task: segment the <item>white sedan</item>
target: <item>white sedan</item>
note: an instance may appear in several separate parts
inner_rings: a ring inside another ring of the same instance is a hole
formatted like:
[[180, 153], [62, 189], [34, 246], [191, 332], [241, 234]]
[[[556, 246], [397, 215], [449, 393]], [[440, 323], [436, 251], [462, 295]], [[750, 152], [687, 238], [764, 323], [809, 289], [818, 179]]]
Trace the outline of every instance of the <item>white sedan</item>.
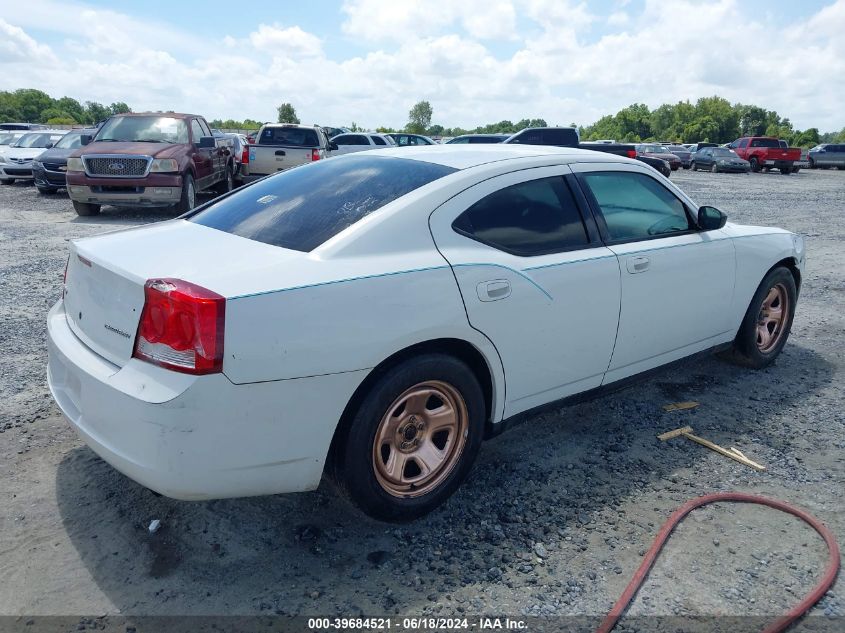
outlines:
[[13, 184], [16, 179], [33, 179], [32, 164], [34, 159], [57, 143], [67, 132], [67, 130], [39, 130], [23, 134], [14, 142], [0, 149], [0, 184]]
[[583, 150], [515, 144], [388, 149], [321, 161], [269, 177], [224, 196], [176, 220], [72, 242], [62, 299], [49, 311], [49, 383], [55, 400], [87, 444], [114, 467], [152, 490], [177, 499], [201, 499], [304, 491], [316, 488], [327, 469], [365, 512], [381, 519], [404, 520], [424, 514], [443, 502], [466, 476], [485, 435], [502, 429], [505, 421], [588, 391], [605, 389], [651, 369], [706, 350], [729, 350], [733, 358], [756, 369], [771, 364], [783, 348], [791, 328], [805, 257], [803, 238], [781, 229], [726, 224], [723, 212], [698, 206], [670, 182], [639, 161]]

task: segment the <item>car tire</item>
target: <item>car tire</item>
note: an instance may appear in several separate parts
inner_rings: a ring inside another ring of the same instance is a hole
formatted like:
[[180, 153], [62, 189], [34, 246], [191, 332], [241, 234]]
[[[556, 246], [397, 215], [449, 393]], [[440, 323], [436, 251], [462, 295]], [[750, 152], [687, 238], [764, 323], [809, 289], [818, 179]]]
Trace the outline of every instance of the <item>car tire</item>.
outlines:
[[715, 162], [711, 165], [710, 172], [713, 173], [718, 173], [718, 168]]
[[58, 191], [57, 190], [56, 188], [36, 186], [37, 192], [42, 195], [49, 195], [54, 194]]
[[816, 169], [816, 165], [813, 159], [811, 158], [808, 159], [809, 167], [811, 169]]
[[[373, 385], [349, 419], [349, 423], [334, 450], [332, 469], [333, 478], [341, 490], [366, 514], [377, 519], [395, 522], [409, 521], [428, 513], [447, 500], [468, 474], [482, 442], [485, 423], [485, 409], [483, 392], [472, 370], [462, 361], [446, 354], [430, 353], [410, 359], [384, 373]], [[440, 430], [432, 431], [432, 415], [437, 415]]]
[[799, 172], [801, 168], [799, 167], [793, 167], [792, 169], [792, 173], [799, 173]]
[[214, 191], [219, 195], [226, 194], [234, 189], [234, 176], [232, 168], [230, 164], [226, 169], [226, 173], [224, 179], [217, 184]]
[[790, 334], [798, 292], [792, 272], [785, 267], [779, 266], [770, 271], [764, 278], [753, 297], [734, 341], [733, 346], [726, 356], [730, 360], [738, 364], [756, 369], [767, 367], [773, 363], [782, 350]]
[[758, 159], [755, 157], [751, 157], [749, 160], [751, 171], [755, 172], [755, 173], [760, 171], [760, 165]]
[[95, 216], [99, 214], [101, 210], [101, 206], [96, 204], [82, 203], [83, 202], [73, 201], [72, 203], [77, 215], [82, 216]]
[[0, 184], [5, 185], [13, 185], [15, 181], [13, 180], [15, 179], [0, 179]]
[[781, 168], [780, 170], [783, 175], [789, 175], [793, 172], [792, 168]]
[[179, 203], [177, 203], [177, 210], [181, 213], [185, 213], [196, 207], [196, 191], [193, 177], [190, 173], [186, 173], [183, 177], [183, 182], [181, 196]]
[[690, 167], [691, 171], [697, 171], [697, 166], [694, 160], [692, 163], [691, 161]]

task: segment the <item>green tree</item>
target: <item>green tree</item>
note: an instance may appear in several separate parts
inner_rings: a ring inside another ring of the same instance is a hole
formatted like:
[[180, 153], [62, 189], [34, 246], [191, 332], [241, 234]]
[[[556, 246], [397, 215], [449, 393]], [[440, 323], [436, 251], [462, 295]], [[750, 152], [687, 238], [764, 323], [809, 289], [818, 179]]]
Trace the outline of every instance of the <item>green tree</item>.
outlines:
[[59, 110], [66, 113], [78, 123], [85, 121], [85, 112], [84, 108], [80, 102], [73, 98], [65, 96], [55, 101], [54, 107]]
[[19, 107], [18, 101], [14, 93], [7, 91], [0, 91], [0, 120], [7, 121], [19, 121], [22, 117]]
[[54, 105], [54, 100], [48, 95], [42, 91], [34, 89], [17, 89], [14, 94], [20, 117], [24, 122], [37, 122], [41, 121], [41, 113]]
[[130, 107], [126, 103], [122, 102], [114, 102], [108, 107], [110, 114], [114, 115], [117, 114], [129, 113], [132, 111]]
[[413, 106], [409, 112], [409, 121], [405, 129], [410, 133], [423, 134], [430, 125], [433, 114], [433, 109], [431, 105], [428, 101], [420, 101]]
[[110, 115], [109, 109], [97, 102], [87, 101], [85, 103], [85, 122], [92, 124], [95, 124], [109, 117]]
[[292, 104], [286, 102], [281, 104], [277, 109], [277, 115], [278, 113], [277, 121], [280, 123], [286, 123], [299, 124], [300, 120], [297, 116], [296, 112]]
[[44, 110], [38, 120], [49, 123], [59, 123], [58, 119], [61, 119], [62, 123], [71, 125], [80, 122], [73, 115], [57, 107], [51, 107]]

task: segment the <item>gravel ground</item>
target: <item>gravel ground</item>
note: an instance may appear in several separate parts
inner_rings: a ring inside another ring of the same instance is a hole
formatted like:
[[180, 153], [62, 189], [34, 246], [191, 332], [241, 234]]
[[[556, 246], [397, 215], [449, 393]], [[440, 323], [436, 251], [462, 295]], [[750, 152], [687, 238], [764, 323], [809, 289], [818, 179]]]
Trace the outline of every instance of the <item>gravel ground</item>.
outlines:
[[[676, 173], [671, 178], [700, 203], [719, 206], [736, 222], [780, 225], [808, 237], [809, 260], [790, 343], [775, 366], [757, 373], [710, 359], [698, 360], [600, 400], [543, 414], [486, 443], [468, 481], [444, 508], [411, 525], [396, 527], [371, 521], [352, 510], [327, 486], [305, 494], [198, 503], [180, 502], [158, 497], [114, 471], [79, 441], [50, 400], [45, 383], [45, 313], [59, 295], [68, 239], [169, 218], [170, 213], [108, 209], [98, 218], [77, 218], [66, 196], [40, 197], [31, 185], [0, 186], [0, 580], [0, 615], [183, 615], [254, 614], [462, 616], [476, 614], [553, 617], [604, 614], [619, 595], [666, 517], [686, 499], [722, 489], [753, 492], [796, 503], [824, 520], [845, 543], [845, 416], [842, 411], [845, 335], [845, 172], [803, 171], [797, 175]], [[635, 616], [712, 615], [759, 616], [781, 614], [813, 585], [827, 556], [818, 536], [794, 519], [762, 508], [721, 504], [694, 512], [672, 538], [619, 630], [657, 630]], [[654, 435], [687, 424], [716, 443], [736, 447], [769, 468], [761, 474], [680, 438], [663, 444]], [[840, 580], [797, 630], [845, 629], [845, 606]], [[696, 399], [699, 408], [666, 413], [663, 404]], [[151, 519], [160, 519], [163, 527], [153, 536], [146, 529]]]

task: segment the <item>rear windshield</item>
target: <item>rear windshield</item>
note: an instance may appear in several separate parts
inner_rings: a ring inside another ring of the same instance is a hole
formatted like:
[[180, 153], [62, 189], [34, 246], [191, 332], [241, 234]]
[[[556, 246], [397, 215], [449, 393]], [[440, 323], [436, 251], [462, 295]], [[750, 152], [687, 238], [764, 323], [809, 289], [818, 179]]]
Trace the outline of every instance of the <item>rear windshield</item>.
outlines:
[[577, 147], [579, 142], [578, 136], [576, 130], [569, 128], [552, 128], [546, 129], [526, 130], [509, 139], [508, 143], [514, 144], [545, 145], [573, 147]]
[[261, 133], [258, 142], [259, 144], [280, 145], [299, 147], [319, 147], [319, 141], [316, 131], [312, 129], [294, 128], [277, 128], [267, 127]]
[[424, 185], [456, 171], [450, 167], [408, 159], [352, 155], [312, 163], [285, 171], [257, 182], [213, 204], [190, 218], [193, 222], [253, 240], [297, 251], [308, 252], [388, 203]]
[[755, 139], [751, 141], [751, 147], [774, 148], [781, 148], [779, 141], [776, 139], [770, 139], [762, 138], [760, 139]]

